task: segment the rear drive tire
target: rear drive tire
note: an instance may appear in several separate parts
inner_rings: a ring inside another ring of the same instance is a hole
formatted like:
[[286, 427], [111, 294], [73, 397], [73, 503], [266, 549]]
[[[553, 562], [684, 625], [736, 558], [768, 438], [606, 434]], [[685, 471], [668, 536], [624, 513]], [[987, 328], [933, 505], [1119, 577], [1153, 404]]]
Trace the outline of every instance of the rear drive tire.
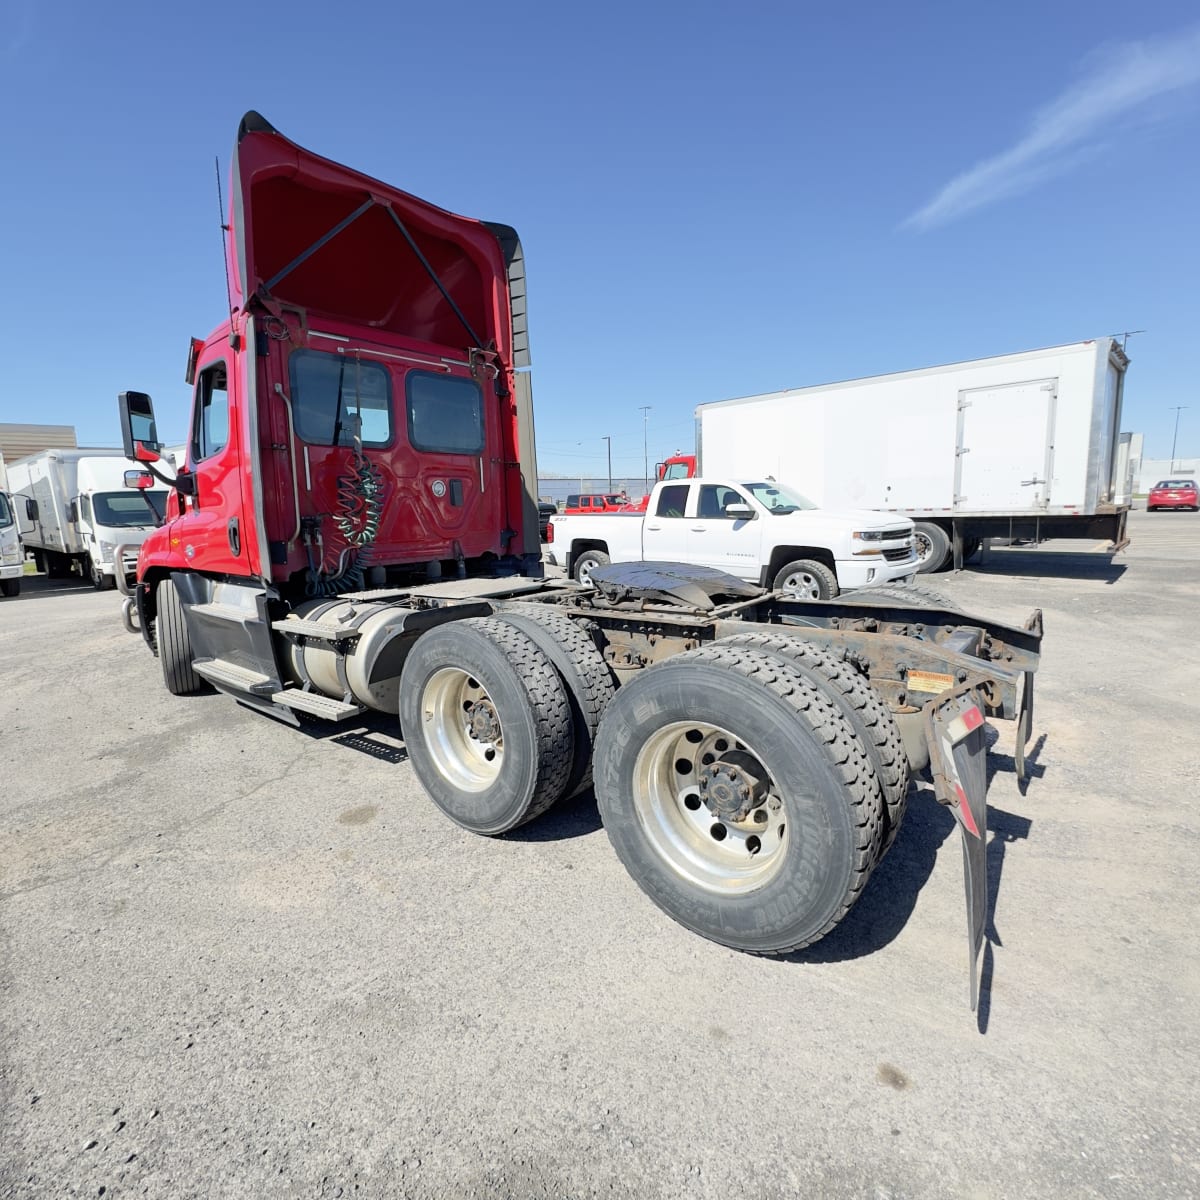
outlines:
[[860, 673], [831, 654], [799, 639], [771, 633], [746, 633], [720, 639], [718, 646], [742, 646], [778, 656], [789, 663], [842, 712], [869, 756], [878, 782], [883, 821], [882, 838], [875, 862], [881, 861], [895, 840], [906, 813], [909, 782], [909, 764], [900, 732], [890, 710], [883, 699]]
[[194, 658], [183, 608], [174, 582], [169, 578], [159, 584], [157, 595], [156, 641], [165, 686], [170, 693], [177, 696], [192, 695], [204, 690], [205, 682], [193, 669]]
[[586, 550], [576, 559], [573, 569], [574, 578], [582, 584], [589, 587], [591, 582], [590, 577], [593, 570], [608, 565], [611, 561], [610, 556], [605, 552], [598, 550]]
[[46, 574], [48, 578], [57, 579], [69, 577], [71, 573], [71, 561], [70, 557], [55, 551], [45, 551]]
[[897, 584], [893, 583], [861, 589], [853, 593], [852, 600], [872, 603], [876, 597], [886, 602], [897, 599], [909, 603], [918, 603], [955, 612], [962, 612], [959, 605], [939, 592], [919, 584]]
[[941, 527], [931, 522], [917, 521], [914, 525], [914, 541], [918, 559], [917, 569], [919, 573], [932, 573], [943, 569], [947, 563], [950, 553], [950, 538]]
[[689, 929], [723, 945], [758, 954], [784, 954], [814, 942], [835, 927], [857, 899], [873, 868], [880, 836], [877, 784], [870, 761], [843, 715], [787, 661], [760, 651], [717, 644], [653, 666], [619, 689], [602, 722], [594, 766], [597, 801], [609, 839], [628, 872], [658, 907]]
[[21, 578], [0, 581], [0, 592], [6, 597], [14, 597], [20, 594], [21, 586]]
[[495, 617], [521, 630], [538, 646], [554, 666], [565, 688], [571, 711], [574, 739], [574, 759], [563, 797], [571, 797], [591, 786], [594, 744], [603, 713], [616, 691], [612, 674], [595, 642], [588, 632], [588, 625], [573, 620], [545, 606], [534, 604], [517, 604], [496, 610]]
[[837, 597], [840, 591], [836, 576], [832, 570], [817, 560], [802, 559], [789, 562], [777, 572], [773, 585], [774, 590], [784, 590], [800, 599], [815, 600], [827, 600]]
[[418, 778], [438, 808], [463, 828], [484, 835], [500, 835], [544, 813], [564, 794], [574, 762], [574, 742], [570, 704], [559, 674], [531, 636], [503, 619], [476, 618], [448, 623], [422, 634], [405, 661], [400, 681], [399, 712], [402, 734]]

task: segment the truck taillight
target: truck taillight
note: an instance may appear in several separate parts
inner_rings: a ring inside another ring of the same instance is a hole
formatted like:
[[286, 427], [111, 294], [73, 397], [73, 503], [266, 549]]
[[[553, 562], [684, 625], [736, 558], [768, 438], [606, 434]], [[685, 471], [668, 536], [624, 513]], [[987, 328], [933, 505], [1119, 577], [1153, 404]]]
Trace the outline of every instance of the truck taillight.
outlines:
[[554, 542], [554, 524], [552, 520], [547, 526], [547, 533], [546, 540], [548, 544]]

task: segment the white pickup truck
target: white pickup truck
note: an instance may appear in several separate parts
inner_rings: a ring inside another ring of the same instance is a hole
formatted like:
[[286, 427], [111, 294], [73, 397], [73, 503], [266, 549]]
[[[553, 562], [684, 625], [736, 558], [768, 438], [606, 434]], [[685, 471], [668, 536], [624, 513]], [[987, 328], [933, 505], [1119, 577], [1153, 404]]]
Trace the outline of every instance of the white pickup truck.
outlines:
[[644, 513], [557, 515], [549, 521], [547, 552], [550, 561], [586, 584], [592, 570], [609, 562], [664, 561], [699, 564], [716, 568], [749, 582], [813, 599], [829, 599], [848, 589], [908, 579], [918, 570], [911, 519], [863, 510], [823, 510], [787, 486], [774, 482], [694, 478], [657, 483]]

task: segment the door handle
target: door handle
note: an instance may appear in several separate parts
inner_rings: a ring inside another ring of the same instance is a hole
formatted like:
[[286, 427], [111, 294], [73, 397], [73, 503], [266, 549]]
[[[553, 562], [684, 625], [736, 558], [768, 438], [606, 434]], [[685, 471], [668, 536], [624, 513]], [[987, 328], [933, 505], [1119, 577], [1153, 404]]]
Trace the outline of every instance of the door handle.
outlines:
[[230, 549], [234, 556], [240, 556], [240, 536], [239, 523], [237, 518], [232, 518], [227, 525], [227, 535]]
[[656, 525], [648, 526], [644, 527], [649, 531], [661, 531], [662, 526]]

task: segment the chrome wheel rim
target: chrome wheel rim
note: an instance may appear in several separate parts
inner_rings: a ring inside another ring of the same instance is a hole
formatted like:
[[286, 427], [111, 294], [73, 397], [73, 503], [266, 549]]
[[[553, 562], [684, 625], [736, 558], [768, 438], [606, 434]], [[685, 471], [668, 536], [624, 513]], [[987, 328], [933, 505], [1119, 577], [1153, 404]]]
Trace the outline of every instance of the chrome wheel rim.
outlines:
[[781, 590], [791, 595], [814, 600], [821, 598], [821, 588], [820, 581], [811, 573], [807, 571], [799, 571], [788, 574], [783, 581]]
[[596, 561], [586, 554], [579, 564], [578, 571], [578, 582], [584, 586], [590, 587], [593, 586], [591, 575], [592, 570], [599, 565]]
[[925, 534], [917, 530], [914, 534], [914, 546], [919, 564], [924, 564], [929, 561], [933, 548], [931, 539]]
[[455, 786], [466, 791], [481, 792], [493, 785], [500, 773], [504, 758], [503, 731], [494, 703], [484, 687], [477, 679], [459, 668], [443, 668], [434, 673], [427, 682], [422, 700], [423, 735], [429, 752], [440, 773]]
[[[761, 888], [780, 872], [786, 854], [788, 837], [782, 800], [773, 779], [751, 747], [720, 726], [698, 722], [675, 722], [654, 732], [639, 751], [634, 767], [633, 805], [641, 827], [658, 856], [679, 877], [703, 890], [724, 895], [745, 894]], [[725, 783], [738, 780], [753, 781], [752, 800], [730, 799]], [[736, 802], [746, 809], [744, 816], [729, 809]]]

